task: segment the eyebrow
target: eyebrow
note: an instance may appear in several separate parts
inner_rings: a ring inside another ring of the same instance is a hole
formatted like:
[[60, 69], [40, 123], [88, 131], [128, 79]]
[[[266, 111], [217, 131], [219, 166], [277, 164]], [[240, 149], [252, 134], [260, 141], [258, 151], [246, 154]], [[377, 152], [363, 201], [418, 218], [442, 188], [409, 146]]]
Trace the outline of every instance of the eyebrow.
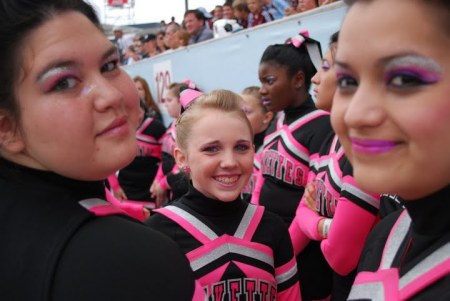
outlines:
[[[70, 60], [58, 60], [50, 62], [50, 63], [43, 68], [43, 71], [38, 74], [36, 80], [40, 81], [45, 77], [47, 73], [54, 69], [63, 68], [68, 68], [73, 67], [78, 64], [77, 63], [76, 61], [72, 60], [68, 59]], [[101, 61], [105, 60], [105, 59], [114, 54], [118, 53], [118, 48], [114, 45], [113, 45], [105, 51], [101, 57]]]
[[[414, 52], [403, 52], [405, 53], [400, 53], [385, 57], [379, 60], [377, 64], [381, 64], [385, 68], [389, 69], [397, 66], [414, 65], [419, 65], [419, 66], [427, 69], [431, 69], [436, 72], [442, 72], [442, 67], [436, 62], [432, 59], [416, 53]], [[334, 64], [339, 67], [345, 69], [351, 69], [350, 64], [339, 60], [336, 58]]]

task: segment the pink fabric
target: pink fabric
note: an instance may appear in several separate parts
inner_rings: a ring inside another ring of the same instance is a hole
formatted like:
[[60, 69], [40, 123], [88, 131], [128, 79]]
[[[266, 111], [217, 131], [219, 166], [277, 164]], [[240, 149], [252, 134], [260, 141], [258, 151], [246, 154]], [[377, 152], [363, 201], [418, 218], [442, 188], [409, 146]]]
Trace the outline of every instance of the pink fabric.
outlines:
[[210, 239], [193, 225], [176, 213], [164, 207], [159, 209], [155, 210], [157, 212], [161, 214], [162, 214], [170, 219], [175, 221], [182, 227], [187, 231], [194, 237], [203, 244], [210, 242]]
[[400, 293], [401, 300], [407, 300], [411, 298], [416, 293], [422, 290], [435, 282], [440, 279], [444, 276], [450, 274], [450, 259], [448, 259], [444, 262], [443, 262], [428, 272], [423, 274], [401, 290]]
[[185, 109], [198, 97], [204, 93], [201, 92], [196, 90], [190, 89], [185, 89], [187, 90], [183, 90], [180, 94], [180, 98], [179, 99], [181, 106]]
[[301, 251], [305, 248], [310, 241], [310, 240], [300, 228], [298, 223], [294, 220], [291, 224], [289, 228], [289, 232], [291, 239], [294, 251], [295, 256], [299, 255]]
[[113, 194], [108, 190], [105, 187], [105, 192], [107, 201], [127, 215], [140, 221], [146, 220], [146, 216], [144, 214], [144, 210], [143, 205], [138, 203], [134, 203], [133, 201], [122, 200], [122, 201], [115, 198]]
[[255, 214], [247, 228], [243, 238], [245, 240], [251, 241], [251, 239], [253, 236], [259, 224], [264, 212], [264, 208], [262, 207], [257, 207]]
[[345, 198], [341, 198], [338, 203], [331, 227], [329, 231], [328, 238], [322, 241], [321, 246], [322, 251], [326, 259], [335, 272], [341, 275], [347, 275], [356, 268], [359, 259], [365, 242], [370, 231], [373, 227], [377, 219], [377, 217]]
[[114, 174], [110, 176], [109, 175], [108, 180], [109, 184], [112, 190], [115, 191], [120, 188], [120, 186], [117, 176]]
[[192, 300], [193, 301], [204, 301], [206, 300], [206, 296], [204, 290], [198, 281], [196, 279], [195, 283], [195, 287], [194, 294]]
[[399, 295], [398, 289], [399, 285], [399, 280], [398, 269], [392, 268], [393, 269], [382, 270], [375, 272], [362, 272], [358, 274], [353, 285], [359, 285], [367, 283], [383, 283], [384, 291], [384, 300], [389, 301], [396, 301], [400, 300]]

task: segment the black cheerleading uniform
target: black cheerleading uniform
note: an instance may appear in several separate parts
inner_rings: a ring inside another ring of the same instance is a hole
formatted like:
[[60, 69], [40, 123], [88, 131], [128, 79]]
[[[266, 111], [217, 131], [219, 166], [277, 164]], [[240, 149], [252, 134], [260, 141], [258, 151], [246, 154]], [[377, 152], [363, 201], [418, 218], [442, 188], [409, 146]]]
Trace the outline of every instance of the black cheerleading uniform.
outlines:
[[[265, 206], [269, 210], [281, 216], [287, 225], [290, 226], [294, 218], [308, 180], [309, 168], [311, 158], [320, 151], [321, 145], [332, 130], [328, 112], [317, 110], [311, 96], [305, 103], [298, 107], [284, 110], [269, 128], [264, 141], [264, 148], [261, 153], [261, 171], [257, 180], [251, 202]], [[297, 261], [301, 288], [302, 298], [305, 300], [326, 298], [331, 290], [331, 272], [325, 259], [320, 250], [320, 242], [311, 241], [297, 257]], [[328, 271], [328, 273], [321, 274], [315, 271]]]
[[261, 205], [282, 217], [285, 222], [289, 226], [294, 218], [296, 210], [303, 195], [309, 171], [309, 165], [310, 157], [319, 152], [321, 145], [332, 129], [328, 112], [316, 109], [313, 101], [310, 96], [305, 103], [296, 108], [287, 109], [278, 115], [276, 122], [272, 123], [267, 131], [264, 141], [263, 149], [261, 153], [261, 172], [255, 187], [255, 192], [252, 197], [252, 203]]
[[130, 164], [119, 171], [118, 175], [118, 179], [120, 186], [124, 191], [128, 199], [131, 200], [147, 202], [154, 202], [154, 199], [150, 195], [149, 189], [156, 175], [161, 158], [161, 138], [164, 134], [166, 129], [162, 123], [155, 118], [150, 117], [145, 119], [144, 119], [136, 132], [136, 136], [138, 143], [138, 151], [136, 157]]
[[450, 221], [449, 217], [450, 207], [450, 185], [441, 190], [424, 198], [403, 203], [407, 210], [398, 211], [387, 216], [376, 226], [370, 235], [364, 249], [358, 268], [358, 273], [349, 296], [349, 300], [374, 300], [378, 301], [407, 300], [428, 300], [439, 301], [450, 300]]
[[102, 181], [89, 182], [70, 179], [51, 172], [28, 168], [0, 159], [0, 238], [2, 242], [0, 249], [0, 300], [29, 301], [53, 301], [144, 300], [192, 300], [195, 289], [195, 280], [188, 263], [175, 244], [166, 237], [142, 224], [121, 215], [98, 216], [85, 209], [83, 204], [104, 199], [104, 185]]
[[239, 198], [231, 202], [224, 202], [207, 198], [191, 185], [187, 194], [170, 205], [157, 210], [146, 222], [151, 227], [171, 237], [186, 255], [190, 262], [198, 281], [205, 291], [210, 301], [246, 300], [277, 300], [281, 301], [300, 300], [296, 264], [287, 229], [279, 217], [266, 211], [262, 207], [247, 203]]

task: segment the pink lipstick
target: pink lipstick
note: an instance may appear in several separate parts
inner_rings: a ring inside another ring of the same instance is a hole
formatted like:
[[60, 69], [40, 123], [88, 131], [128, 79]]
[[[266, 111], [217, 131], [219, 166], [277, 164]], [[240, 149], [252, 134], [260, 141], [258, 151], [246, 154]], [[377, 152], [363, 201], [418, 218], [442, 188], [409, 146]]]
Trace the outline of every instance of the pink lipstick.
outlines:
[[387, 140], [371, 140], [365, 139], [351, 138], [352, 146], [353, 151], [361, 153], [372, 154], [377, 154], [384, 153], [390, 151], [399, 144], [395, 142]]

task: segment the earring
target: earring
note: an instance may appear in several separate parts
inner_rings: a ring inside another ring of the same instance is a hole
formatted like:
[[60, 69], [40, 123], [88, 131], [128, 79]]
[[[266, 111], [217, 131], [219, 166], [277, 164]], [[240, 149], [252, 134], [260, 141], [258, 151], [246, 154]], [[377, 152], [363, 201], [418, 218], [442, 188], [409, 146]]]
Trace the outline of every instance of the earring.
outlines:
[[184, 166], [181, 168], [184, 173], [189, 174], [191, 171], [190, 166], [186, 165], [187, 166]]

